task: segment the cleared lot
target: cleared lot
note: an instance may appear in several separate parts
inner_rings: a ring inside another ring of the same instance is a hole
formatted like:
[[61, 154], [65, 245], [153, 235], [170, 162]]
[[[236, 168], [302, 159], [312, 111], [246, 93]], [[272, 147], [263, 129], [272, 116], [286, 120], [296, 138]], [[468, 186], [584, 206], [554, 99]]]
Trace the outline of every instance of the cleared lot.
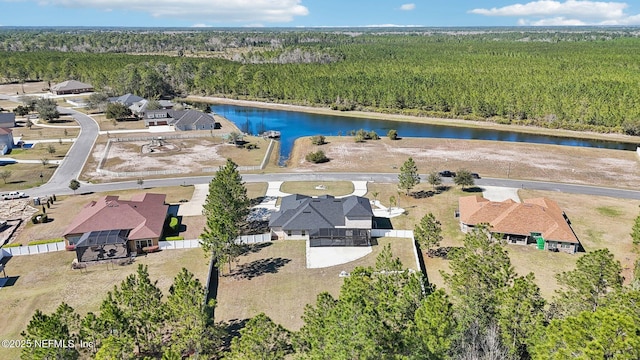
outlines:
[[[629, 151], [550, 145], [489, 141], [421, 138], [404, 138], [394, 141], [385, 138], [355, 144], [353, 137], [327, 137], [328, 144], [320, 146], [313, 145], [308, 137], [297, 140], [289, 162], [290, 170], [302, 172], [320, 171], [367, 172], [397, 173], [402, 165], [409, 157], [413, 157], [421, 173], [464, 168], [478, 173], [483, 177], [492, 177], [562, 182], [619, 187], [634, 189], [640, 188], [640, 159], [635, 151]], [[306, 153], [323, 149], [330, 161], [322, 164], [312, 164], [304, 160]]]

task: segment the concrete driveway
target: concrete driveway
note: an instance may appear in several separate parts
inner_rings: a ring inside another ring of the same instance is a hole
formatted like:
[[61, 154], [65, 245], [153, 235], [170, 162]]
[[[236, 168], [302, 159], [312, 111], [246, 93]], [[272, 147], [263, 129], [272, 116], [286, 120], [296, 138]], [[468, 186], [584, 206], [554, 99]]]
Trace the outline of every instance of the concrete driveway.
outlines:
[[499, 202], [509, 199], [511, 199], [519, 203], [520, 199], [517, 188], [502, 187], [492, 186], [482, 186], [481, 188], [483, 191], [483, 196], [490, 201], [494, 201]]
[[194, 187], [194, 191], [192, 197], [189, 202], [181, 203], [178, 212], [178, 216], [197, 216], [202, 215], [203, 207], [204, 204], [209, 191], [209, 184], [195, 184]]

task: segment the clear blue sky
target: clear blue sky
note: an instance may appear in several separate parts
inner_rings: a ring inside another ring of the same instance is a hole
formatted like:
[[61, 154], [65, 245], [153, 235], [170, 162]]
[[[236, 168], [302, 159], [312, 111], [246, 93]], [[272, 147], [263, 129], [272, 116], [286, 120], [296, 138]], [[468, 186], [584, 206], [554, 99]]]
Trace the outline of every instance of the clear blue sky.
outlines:
[[640, 0], [603, 1], [571, 0], [547, 0], [535, 1], [505, 0], [274, 0], [44, 0], [0, 0], [0, 26], [117, 26], [140, 27], [188, 27], [197, 26], [230, 27], [260, 26], [271, 27], [368, 26], [443, 26], [594, 25], [640, 25]]

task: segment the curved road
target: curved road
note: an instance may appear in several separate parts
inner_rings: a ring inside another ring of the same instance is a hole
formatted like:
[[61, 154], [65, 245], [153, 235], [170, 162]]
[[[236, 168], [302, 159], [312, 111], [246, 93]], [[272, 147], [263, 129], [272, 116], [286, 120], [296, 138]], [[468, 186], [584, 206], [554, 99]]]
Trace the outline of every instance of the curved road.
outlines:
[[[68, 187], [70, 180], [78, 178], [98, 136], [99, 126], [93, 119], [86, 115], [73, 109], [58, 107], [58, 111], [62, 114], [70, 114], [79, 124], [81, 128], [80, 133], [68, 152], [62, 164], [58, 167], [49, 181], [45, 184], [37, 188], [31, 189], [27, 192], [31, 195], [45, 195], [57, 193], [61, 194], [64, 192], [71, 192]], [[67, 191], [60, 191], [63, 189]]]
[[[39, 187], [24, 191], [31, 196], [43, 196], [53, 194], [73, 194], [68, 186], [71, 179], [77, 179], [91, 151], [99, 133], [98, 124], [90, 117], [73, 109], [65, 108], [59, 108], [59, 112], [69, 114], [75, 118], [81, 127], [80, 134], [70, 149], [65, 159], [55, 172], [50, 181]], [[476, 179], [476, 184], [480, 186], [497, 186], [513, 188], [523, 188], [537, 190], [542, 190], [640, 200], [640, 191], [593, 186], [537, 181], [491, 178]], [[273, 173], [271, 174], [244, 174], [243, 179], [247, 182], [290, 181], [342, 181], [361, 180], [388, 183], [397, 182], [397, 174], [361, 173]], [[172, 186], [202, 184], [210, 182], [212, 176], [193, 177], [158, 179], [145, 180], [144, 187]], [[139, 187], [136, 181], [125, 181], [97, 184], [83, 183], [77, 192], [84, 193], [134, 189]], [[2, 98], [18, 102], [17, 97], [9, 96], [0, 96]], [[444, 178], [444, 183], [451, 183], [451, 179]], [[423, 181], [427, 177], [422, 175]]]

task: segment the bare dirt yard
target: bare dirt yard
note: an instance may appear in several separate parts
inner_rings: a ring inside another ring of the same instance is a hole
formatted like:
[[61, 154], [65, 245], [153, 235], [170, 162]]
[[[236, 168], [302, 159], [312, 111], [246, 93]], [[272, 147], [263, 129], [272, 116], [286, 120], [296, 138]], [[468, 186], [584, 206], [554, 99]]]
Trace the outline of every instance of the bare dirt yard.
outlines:
[[[75, 256], [75, 252], [60, 251], [44, 254], [12, 257], [6, 265], [6, 273], [10, 278], [10, 286], [0, 287], [0, 325], [0, 339], [21, 339], [20, 332], [24, 330], [37, 308], [47, 314], [51, 313], [64, 301], [82, 315], [90, 311], [97, 312], [107, 292], [113, 290], [114, 286], [119, 285], [129, 275], [135, 273], [138, 264], [147, 265], [151, 280], [158, 280], [157, 285], [166, 296], [174, 278], [183, 267], [192, 272], [202, 283], [206, 283], [208, 272], [208, 259], [205, 258], [201, 249], [192, 249], [163, 251], [136, 258], [133, 264], [124, 266], [105, 264], [90, 266], [86, 270], [71, 270], [71, 264]], [[2, 359], [19, 359], [19, 348], [12, 351], [2, 349]]]
[[[622, 264], [624, 276], [627, 282], [631, 279], [633, 265], [639, 254], [632, 252], [632, 243], [630, 234], [634, 219], [638, 216], [640, 201], [603, 197], [528, 190], [519, 190], [519, 198], [547, 197], [557, 202], [572, 222], [572, 226], [583, 246], [587, 252], [607, 247]], [[455, 247], [463, 245], [464, 234], [460, 231], [458, 219], [453, 216], [458, 206], [458, 197], [479, 194], [474, 192], [465, 192], [455, 187], [451, 187], [427, 197], [417, 199], [403, 194], [398, 196], [396, 184], [369, 183], [367, 197], [373, 199], [373, 193], [378, 193], [377, 199], [388, 207], [390, 196], [399, 197], [399, 206], [406, 210], [406, 214], [390, 219], [394, 229], [412, 229], [426, 213], [432, 212], [442, 224], [443, 236], [441, 247]], [[512, 264], [519, 275], [525, 275], [531, 271], [535, 274], [536, 282], [545, 298], [551, 299], [558, 288], [555, 274], [574, 269], [576, 261], [583, 253], [573, 255], [539, 250], [531, 246], [509, 245], [505, 247], [509, 252]], [[429, 280], [438, 287], [445, 287], [440, 271], [449, 271], [448, 261], [441, 258], [431, 258], [426, 255], [426, 249], [422, 249]], [[433, 188], [427, 184], [421, 184], [414, 190], [427, 192]]]
[[[489, 141], [421, 138], [404, 138], [395, 141], [385, 138], [356, 144], [351, 136], [327, 137], [328, 144], [319, 146], [311, 144], [310, 137], [297, 139], [288, 165], [291, 171], [304, 172], [322, 171], [375, 172], [398, 172], [402, 165], [409, 157], [413, 157], [421, 174], [448, 169], [454, 171], [465, 168], [484, 177], [491, 177], [536, 180], [617, 187], [635, 189], [640, 188], [640, 158], [634, 151], [629, 151], [535, 144]], [[322, 149], [331, 161], [321, 164], [308, 163], [304, 158], [307, 153]]]
[[[137, 140], [117, 142], [113, 142], [107, 156], [103, 169], [118, 172], [169, 170], [180, 170], [182, 174], [199, 175], [207, 173], [207, 168], [216, 168], [225, 163], [228, 157], [241, 166], [259, 166], [263, 160], [269, 145], [269, 140], [259, 137], [244, 136], [244, 141], [257, 145], [257, 149], [240, 148], [234, 145], [226, 143], [220, 136], [212, 137], [173, 139], [167, 139], [160, 142], [154, 142], [150, 140]], [[97, 164], [103, 156], [108, 138], [107, 135], [100, 135], [83, 171], [82, 179], [96, 182], [113, 180], [105, 175], [97, 172]], [[151, 134], [118, 134], [119, 138], [149, 137]], [[176, 135], [176, 133], [165, 133], [161, 134], [153, 134], [153, 136], [169, 136]]]
[[373, 247], [373, 252], [363, 258], [346, 264], [320, 269], [306, 269], [305, 241], [278, 241], [258, 247], [239, 258], [231, 273], [220, 277], [216, 311], [216, 321], [244, 320], [263, 312], [276, 322], [291, 330], [298, 330], [303, 324], [301, 317], [306, 304], [315, 304], [318, 293], [326, 291], [337, 298], [343, 280], [339, 275], [341, 271], [351, 272], [356, 266], [374, 266], [376, 257], [385, 244], [390, 244], [394, 257], [399, 257], [405, 267], [416, 268], [410, 239], [381, 238], [378, 245]]
[[14, 84], [4, 84], [0, 85], [0, 94], [11, 95], [21, 95], [41, 93], [45, 92], [44, 88], [48, 88], [47, 82], [42, 81], [40, 82], [26, 82], [23, 84], [16, 83]]

